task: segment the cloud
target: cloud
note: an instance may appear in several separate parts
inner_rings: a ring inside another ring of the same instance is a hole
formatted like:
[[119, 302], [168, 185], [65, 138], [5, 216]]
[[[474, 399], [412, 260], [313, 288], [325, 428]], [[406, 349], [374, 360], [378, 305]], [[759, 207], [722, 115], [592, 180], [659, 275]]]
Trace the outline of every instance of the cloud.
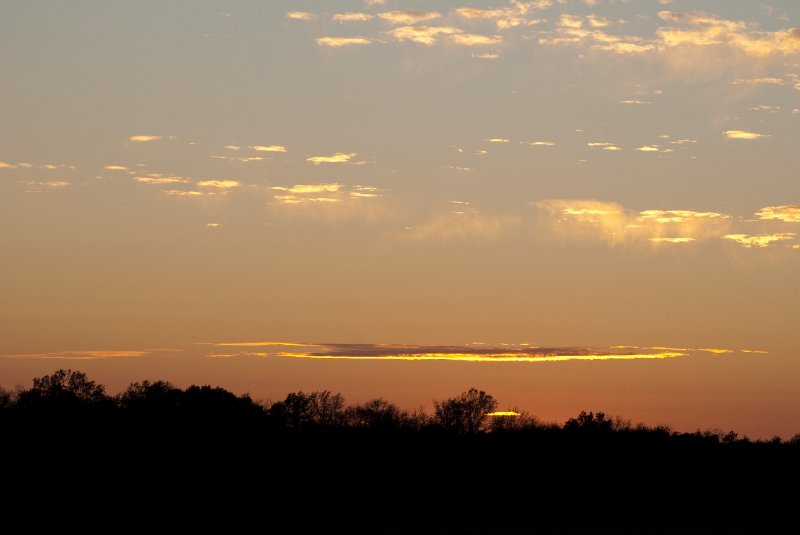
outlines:
[[490, 215], [482, 214], [476, 211], [470, 212], [457, 211], [438, 215], [418, 226], [409, 228], [406, 236], [416, 241], [455, 240], [493, 241], [501, 238], [520, 224], [521, 220], [517, 217], [501, 215]]
[[722, 46], [742, 52], [749, 56], [762, 57], [773, 55], [786, 55], [800, 52], [800, 29], [795, 28], [772, 31], [762, 31], [755, 25], [740, 21], [727, 20], [701, 12], [683, 13], [662, 10], [658, 15], [662, 20], [689, 26], [689, 28], [662, 27], [657, 30], [658, 45], [662, 48]]
[[636, 151], [643, 152], [658, 152], [661, 150], [658, 146], [654, 145], [645, 145], [647, 146], [642, 146], [635, 149]]
[[546, 225], [554, 235], [571, 239], [595, 240], [599, 238], [613, 245], [628, 243], [690, 243], [701, 239], [718, 238], [725, 234], [730, 224], [730, 215], [714, 212], [703, 212], [688, 210], [671, 210], [653, 209], [638, 211], [626, 210], [621, 204], [594, 200], [566, 199], [538, 201], [533, 205], [543, 211]]
[[427, 45], [433, 45], [441, 35], [452, 35], [462, 33], [462, 30], [453, 27], [441, 26], [434, 27], [430, 26], [403, 26], [393, 30], [389, 33], [395, 40], [402, 41], [410, 41]]
[[222, 189], [228, 189], [235, 188], [240, 186], [240, 182], [233, 180], [205, 180], [203, 181], [198, 181], [197, 184], [200, 187], [204, 187]]
[[241, 146], [235, 145], [226, 145], [225, 148], [227, 150], [235, 151], [239, 151], [241, 148]]
[[763, 138], [770, 137], [769, 135], [746, 131], [738, 130], [729, 130], [722, 133], [729, 139], [744, 140], [755, 140]]
[[497, 59], [500, 57], [498, 53], [481, 53], [479, 54], [472, 54], [472, 57], [478, 59]]
[[500, 44], [502, 41], [502, 37], [498, 36], [490, 36], [474, 34], [455, 34], [451, 36], [451, 41], [457, 45], [466, 46], [492, 46]]
[[335, 48], [357, 45], [366, 45], [371, 43], [371, 39], [364, 37], [323, 37], [315, 39], [319, 46], [323, 46]]
[[105, 350], [94, 350], [90, 351], [69, 351], [42, 353], [12, 354], [2, 355], [2, 358], [11, 359], [53, 360], [91, 360], [121, 358], [143, 357], [151, 354], [151, 351]]
[[379, 13], [377, 16], [383, 20], [393, 24], [404, 24], [406, 25], [419, 23], [437, 19], [441, 17], [441, 13], [435, 12], [407, 11], [391, 11]]
[[164, 176], [160, 174], [155, 173], [144, 176], [138, 176], [133, 178], [135, 181], [146, 184], [167, 184], [188, 183], [191, 181], [186, 178], [174, 176]]
[[491, 143], [509, 143], [511, 139], [505, 138], [488, 138], [485, 140]]
[[364, 0], [366, 6], [369, 6], [382, 5], [386, 4], [387, 0]]
[[256, 151], [261, 152], [287, 152], [286, 147], [281, 145], [270, 145], [266, 146], [256, 145], [254, 146], [250, 146], [250, 148]]
[[659, 238], [649, 238], [649, 241], [656, 243], [683, 244], [690, 243], [696, 240], [695, 238], [687, 237], [661, 237]]
[[313, 163], [315, 165], [326, 163], [351, 163], [350, 160], [356, 156], [356, 153], [344, 153], [338, 152], [333, 155], [329, 156], [313, 156], [306, 159], [306, 161]]
[[759, 77], [761, 78], [740, 79], [736, 79], [731, 83], [734, 85], [784, 85], [784, 80], [780, 78], [772, 77]]
[[528, 26], [538, 24], [541, 20], [527, 18], [526, 14], [534, 9], [540, 9], [544, 7], [549, 7], [550, 2], [538, 2], [513, 2], [511, 7], [507, 8], [489, 9], [484, 9], [469, 7], [456, 8], [455, 13], [456, 15], [469, 20], [486, 20], [493, 21], [499, 30], [505, 30], [519, 26]]
[[172, 190], [162, 190], [162, 193], [169, 196], [186, 197], [195, 197], [204, 196], [205, 192], [193, 190], [188, 191], [171, 189]]
[[650, 101], [644, 101], [636, 99], [628, 99], [630, 100], [625, 100], [619, 101], [620, 104], [631, 105], [643, 105], [652, 104], [652, 102]]
[[581, 361], [642, 360], [659, 360], [689, 356], [688, 350], [644, 348], [570, 347], [537, 347], [524, 344], [501, 344], [496, 346], [480, 344], [457, 346], [448, 345], [436, 346], [393, 344], [312, 344], [308, 349], [289, 351], [279, 349], [257, 353], [261, 357], [343, 360], [422, 361], [480, 362], [485, 363], [531, 363]]
[[764, 207], [755, 214], [760, 220], [777, 220], [785, 222], [800, 223], [800, 205], [781, 205], [779, 206], [772, 206]]
[[761, 105], [757, 105], [750, 108], [751, 111], [760, 111], [770, 113], [776, 113], [781, 110], [781, 106]]
[[162, 136], [152, 135], [135, 135], [128, 137], [129, 141], [140, 143], [154, 141], [163, 139]]
[[369, 21], [373, 19], [373, 15], [367, 13], [357, 12], [348, 12], [346, 13], [338, 13], [333, 15], [332, 20], [339, 22], [364, 22]]
[[555, 146], [555, 143], [551, 141], [531, 141], [533, 142], [528, 142], [525, 144], [532, 146], [545, 146], [550, 147]]
[[300, 184], [289, 187], [282, 187], [278, 186], [272, 187], [273, 190], [284, 191], [293, 194], [305, 194], [312, 193], [333, 192], [337, 192], [343, 187], [342, 184], [334, 183], [327, 184], [323, 183], [324, 184]]
[[308, 21], [312, 20], [317, 17], [313, 14], [308, 12], [298, 11], [291, 11], [286, 13], [286, 18], [294, 20]]
[[746, 234], [729, 234], [724, 236], [725, 239], [733, 241], [741, 245], [746, 248], [765, 248], [776, 242], [794, 239], [797, 235], [794, 233], [777, 233], [773, 234], [750, 235]]
[[105, 171], [106, 170], [113, 171], [127, 171], [129, 167], [118, 165], [108, 165], [104, 166]]

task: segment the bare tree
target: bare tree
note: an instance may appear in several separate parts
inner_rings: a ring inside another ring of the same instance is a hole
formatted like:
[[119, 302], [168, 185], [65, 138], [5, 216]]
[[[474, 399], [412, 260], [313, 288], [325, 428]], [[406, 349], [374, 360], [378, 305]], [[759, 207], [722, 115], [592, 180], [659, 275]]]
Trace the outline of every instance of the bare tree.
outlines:
[[497, 402], [491, 395], [471, 387], [468, 391], [464, 392], [459, 396], [442, 401], [434, 401], [434, 421], [442, 427], [448, 430], [461, 433], [475, 433], [482, 430], [488, 416], [497, 406]]

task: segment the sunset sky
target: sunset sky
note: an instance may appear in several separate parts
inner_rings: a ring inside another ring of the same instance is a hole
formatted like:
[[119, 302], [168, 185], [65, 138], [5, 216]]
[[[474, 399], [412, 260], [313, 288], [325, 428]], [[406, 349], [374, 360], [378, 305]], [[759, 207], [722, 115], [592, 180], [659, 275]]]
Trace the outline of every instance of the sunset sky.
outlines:
[[261, 399], [282, 399], [289, 391], [329, 389], [354, 402], [380, 396], [412, 409], [476, 386], [492, 393], [504, 409], [513, 407], [559, 422], [585, 409], [683, 430], [729, 428], [759, 438], [800, 434], [800, 3], [795, 0], [538, 0], [533, 2], [470, 0], [69, 1], [28, 1], [0, 3], [0, 385], [9, 389], [61, 367], [83, 370], [114, 393], [143, 378], [217, 385]]

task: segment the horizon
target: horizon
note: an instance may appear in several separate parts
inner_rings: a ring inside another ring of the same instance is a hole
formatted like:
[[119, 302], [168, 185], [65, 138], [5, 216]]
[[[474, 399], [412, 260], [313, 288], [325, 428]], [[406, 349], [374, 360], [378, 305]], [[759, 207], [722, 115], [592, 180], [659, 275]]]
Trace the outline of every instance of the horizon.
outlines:
[[504, 409], [518, 408], [546, 420], [563, 421], [585, 409], [679, 430], [724, 429], [759, 438], [799, 434], [800, 207], [797, 142], [800, 137], [800, 4], [789, 0], [734, 4], [720, 0], [469, 0], [303, 0], [270, 3], [202, 1], [66, 4], [34, 0], [0, 6], [0, 66], [4, 75], [0, 129], [0, 386], [8, 389], [60, 368], [79, 369], [114, 392], [143, 379], [165, 379], [180, 387], [204, 383], [271, 400], [299, 390], [330, 390], [356, 402], [382, 396], [409, 410], [475, 387], [490, 392]]

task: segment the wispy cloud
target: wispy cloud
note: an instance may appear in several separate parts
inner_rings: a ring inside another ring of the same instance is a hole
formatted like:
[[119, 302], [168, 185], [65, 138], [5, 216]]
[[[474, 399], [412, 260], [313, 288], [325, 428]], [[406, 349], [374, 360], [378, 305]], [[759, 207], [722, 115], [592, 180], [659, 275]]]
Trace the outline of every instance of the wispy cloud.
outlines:
[[389, 32], [390, 36], [399, 41], [410, 41], [426, 45], [432, 45], [437, 41], [440, 36], [449, 36], [463, 32], [460, 29], [447, 26], [401, 26]]
[[547, 226], [555, 235], [572, 239], [595, 239], [600, 238], [612, 244], [633, 243], [639, 242], [656, 244], [663, 243], [691, 243], [701, 239], [718, 238], [725, 234], [730, 225], [730, 216], [716, 212], [703, 212], [688, 210], [670, 210], [654, 209], [638, 211], [626, 210], [621, 204], [592, 200], [561, 199], [563, 200], [545, 200], [534, 204], [545, 213]]
[[156, 173], [134, 177], [133, 180], [146, 184], [158, 184], [162, 185], [166, 184], [189, 183], [191, 179], [175, 176], [166, 176]]
[[473, 34], [459, 33], [451, 36], [451, 41], [457, 45], [466, 46], [492, 46], [500, 44], [502, 41], [502, 37], [498, 36], [492, 36]]
[[68, 351], [41, 353], [13, 354], [0, 355], [2, 358], [11, 359], [53, 360], [91, 360], [140, 357], [144, 357], [152, 353], [151, 351], [111, 350], [94, 350], [90, 351]]
[[17, 167], [16, 166], [7, 162], [1, 161], [0, 162], [0, 169], [14, 169]]
[[784, 85], [784, 80], [780, 78], [774, 77], [760, 77], [758, 78], [736, 79], [731, 83], [734, 85]]
[[299, 11], [291, 11], [286, 13], [286, 18], [293, 20], [309, 21], [316, 18], [314, 14], [309, 12]]
[[778, 206], [771, 206], [765, 207], [755, 213], [757, 217], [762, 220], [777, 220], [785, 222], [800, 223], [800, 205], [782, 205]]
[[149, 142], [155, 141], [163, 139], [164, 137], [155, 135], [135, 135], [128, 137], [129, 141], [140, 143]]
[[125, 171], [129, 170], [129, 168], [125, 166], [117, 165], [107, 165], [103, 167], [105, 168], [103, 169], [110, 171]]
[[240, 182], [235, 180], [205, 180], [203, 181], [198, 181], [197, 184], [200, 187], [212, 188], [223, 189], [230, 189], [235, 188], [240, 186]]
[[334, 154], [329, 156], [311, 156], [305, 160], [316, 165], [327, 163], [356, 163], [350, 161], [358, 155], [355, 153], [344, 153], [338, 152]]
[[769, 135], [758, 133], [746, 131], [738, 130], [729, 130], [722, 133], [729, 139], [742, 140], [756, 140], [764, 138], [771, 137]]
[[522, 219], [514, 216], [483, 214], [476, 211], [459, 211], [440, 214], [417, 226], [410, 227], [406, 235], [411, 239], [419, 241], [440, 240], [493, 241], [501, 238], [520, 224]]
[[738, 234], [729, 234], [724, 236], [725, 239], [733, 241], [741, 245], [746, 248], [766, 248], [774, 243], [794, 239], [797, 235], [794, 233], [776, 233], [774, 234], [762, 234], [758, 235]]
[[369, 21], [373, 19], [373, 15], [367, 13], [359, 12], [348, 12], [346, 13], [338, 13], [333, 15], [332, 20], [339, 22], [364, 22]]
[[525, 143], [530, 146], [543, 146], [550, 147], [555, 146], [555, 143], [551, 141], [533, 141]]
[[417, 24], [441, 18], [441, 14], [437, 12], [407, 11], [390, 11], [386, 12], [378, 13], [378, 17], [383, 20], [392, 24], [403, 24], [408, 25], [413, 24]]
[[184, 197], [188, 197], [188, 198], [204, 196], [205, 192], [194, 190], [189, 190], [187, 191], [183, 190], [171, 189], [169, 190], [162, 190], [162, 193], [169, 196]]
[[335, 48], [358, 45], [366, 45], [371, 43], [371, 39], [364, 37], [323, 37], [315, 39], [319, 46], [323, 46]]

